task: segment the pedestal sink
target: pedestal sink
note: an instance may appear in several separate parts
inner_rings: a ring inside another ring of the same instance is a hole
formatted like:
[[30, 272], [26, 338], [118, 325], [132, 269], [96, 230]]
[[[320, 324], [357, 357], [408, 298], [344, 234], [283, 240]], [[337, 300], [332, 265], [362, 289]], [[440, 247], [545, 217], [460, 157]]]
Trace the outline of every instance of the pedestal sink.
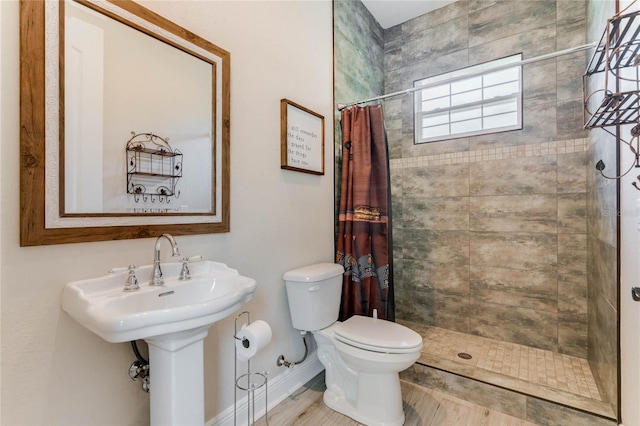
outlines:
[[161, 263], [165, 281], [163, 286], [147, 286], [152, 273], [152, 264], [135, 269], [140, 286], [139, 290], [131, 292], [122, 292], [128, 276], [127, 268], [100, 277], [68, 283], [63, 291], [62, 307], [72, 318], [108, 342], [117, 343], [143, 339], [149, 344], [151, 416], [151, 425], [204, 425], [203, 339], [207, 336], [209, 327], [215, 322], [231, 314], [252, 298], [256, 288], [256, 280], [241, 275], [224, 264], [211, 261], [200, 261], [190, 264], [191, 280], [179, 280], [182, 263]]

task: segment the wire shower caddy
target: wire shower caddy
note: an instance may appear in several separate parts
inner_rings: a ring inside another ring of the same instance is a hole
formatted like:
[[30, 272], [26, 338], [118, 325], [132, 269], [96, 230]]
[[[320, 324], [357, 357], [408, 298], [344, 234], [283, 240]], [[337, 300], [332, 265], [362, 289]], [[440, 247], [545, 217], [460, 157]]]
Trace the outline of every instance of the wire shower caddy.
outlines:
[[[627, 146], [634, 156], [634, 161], [617, 176], [609, 176], [604, 173], [605, 165], [602, 159], [596, 163], [596, 170], [606, 179], [619, 179], [631, 172], [631, 170], [640, 168], [640, 74], [639, 70], [640, 62], [640, 10], [626, 14], [618, 13], [608, 20], [606, 28], [593, 54], [583, 77], [584, 107], [584, 129], [600, 128], [609, 133]], [[620, 132], [614, 133], [607, 128], [618, 127], [623, 125], [633, 125], [630, 131], [631, 140], [627, 141], [621, 136]], [[589, 80], [598, 74], [603, 81], [603, 88], [589, 92]], [[640, 190], [640, 185], [634, 181], [631, 185]], [[640, 181], [640, 174], [635, 180]]]

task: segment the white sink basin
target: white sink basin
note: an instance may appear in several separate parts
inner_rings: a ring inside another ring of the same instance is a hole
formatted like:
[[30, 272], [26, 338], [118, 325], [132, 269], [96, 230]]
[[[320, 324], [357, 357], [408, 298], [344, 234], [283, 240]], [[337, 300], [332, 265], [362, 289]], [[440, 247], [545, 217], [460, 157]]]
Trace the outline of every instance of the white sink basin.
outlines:
[[147, 286], [151, 276], [152, 265], [148, 265], [135, 269], [140, 289], [133, 292], [122, 292], [128, 275], [126, 270], [95, 278], [68, 283], [64, 289], [62, 307], [71, 317], [106, 341], [115, 343], [152, 338], [207, 326], [231, 314], [252, 298], [256, 288], [256, 280], [241, 275], [224, 264], [210, 261], [200, 261], [189, 264], [192, 279], [184, 281], [178, 279], [181, 263], [161, 263], [165, 286]]

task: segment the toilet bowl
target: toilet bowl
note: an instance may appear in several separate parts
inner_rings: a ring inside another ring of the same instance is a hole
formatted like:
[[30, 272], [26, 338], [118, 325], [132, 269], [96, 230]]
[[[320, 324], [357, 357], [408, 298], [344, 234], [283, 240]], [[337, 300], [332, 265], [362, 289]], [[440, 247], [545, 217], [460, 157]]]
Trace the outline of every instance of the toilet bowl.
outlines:
[[[313, 333], [318, 345], [318, 355], [326, 370], [326, 389], [323, 400], [327, 406], [364, 424], [384, 426], [405, 424], [399, 377], [399, 372], [408, 368], [419, 358], [423, 340], [419, 335], [411, 336], [412, 330], [388, 321], [359, 316], [354, 316], [342, 323], [338, 322], [329, 327]], [[390, 325], [401, 334], [407, 334], [410, 339], [405, 339], [405, 344], [402, 348], [397, 346], [390, 347], [376, 346], [361, 336], [351, 335], [352, 340], [347, 341], [341, 333], [341, 328], [352, 321], [358, 321], [358, 328], [374, 330], [381, 325]]]
[[337, 321], [342, 283], [343, 267], [337, 264], [323, 263], [300, 268], [286, 273], [285, 278], [293, 326], [299, 330], [311, 331], [318, 346], [318, 357], [325, 368], [326, 389], [323, 399], [327, 406], [364, 424], [372, 426], [403, 425], [404, 416], [399, 376], [399, 372], [408, 368], [419, 358], [422, 345], [422, 336], [406, 327], [386, 320], [356, 315], [343, 322]]

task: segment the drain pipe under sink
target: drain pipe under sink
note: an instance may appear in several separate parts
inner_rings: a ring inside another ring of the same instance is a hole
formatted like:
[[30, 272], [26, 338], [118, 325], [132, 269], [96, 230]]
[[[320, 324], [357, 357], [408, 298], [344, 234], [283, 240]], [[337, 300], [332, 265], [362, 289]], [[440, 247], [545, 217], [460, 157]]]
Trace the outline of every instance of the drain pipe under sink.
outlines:
[[146, 393], [150, 392], [150, 378], [149, 361], [142, 356], [138, 348], [136, 341], [130, 341], [132, 348], [137, 360], [133, 362], [129, 369], [129, 376], [132, 380], [141, 379], [142, 383], [142, 388]]

